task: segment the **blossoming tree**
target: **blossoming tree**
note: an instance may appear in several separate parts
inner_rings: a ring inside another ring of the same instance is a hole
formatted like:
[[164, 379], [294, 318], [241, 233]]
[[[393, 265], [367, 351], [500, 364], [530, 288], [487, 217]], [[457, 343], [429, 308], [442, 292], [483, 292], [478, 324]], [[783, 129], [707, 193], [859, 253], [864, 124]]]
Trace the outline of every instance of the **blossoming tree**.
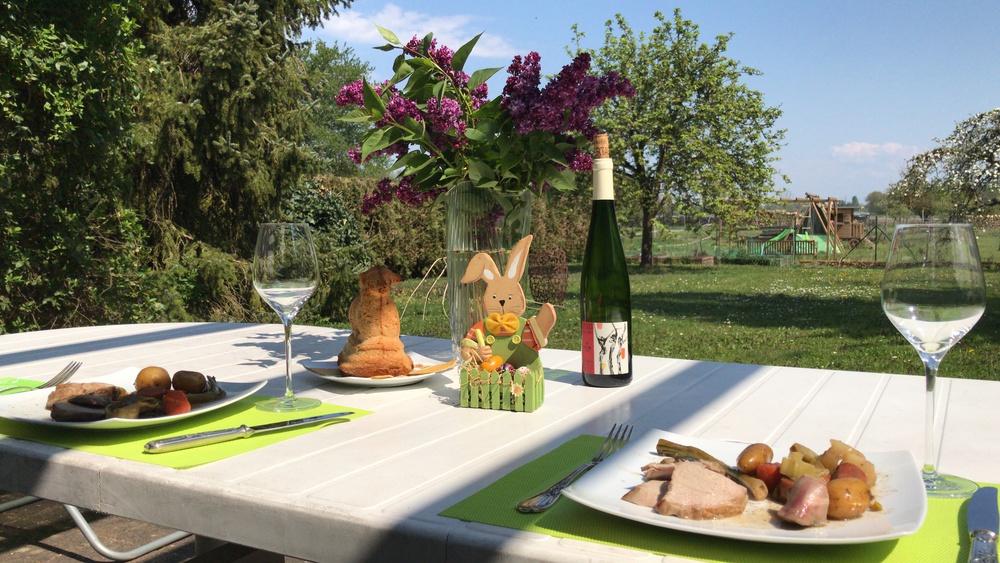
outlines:
[[947, 214], [949, 220], [961, 220], [973, 214], [1000, 207], [1000, 107], [976, 115], [958, 124], [952, 134], [940, 142], [940, 146], [911, 158], [900, 181], [890, 187], [886, 196], [892, 201], [903, 202], [948, 199], [951, 207], [945, 211], [939, 208], [934, 210], [938, 213]]

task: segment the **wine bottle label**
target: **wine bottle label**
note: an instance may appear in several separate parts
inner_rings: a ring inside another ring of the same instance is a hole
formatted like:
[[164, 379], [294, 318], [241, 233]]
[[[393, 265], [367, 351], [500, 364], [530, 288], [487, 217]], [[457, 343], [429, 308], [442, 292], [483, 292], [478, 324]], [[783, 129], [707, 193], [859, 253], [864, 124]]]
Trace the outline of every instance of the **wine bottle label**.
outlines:
[[599, 323], [583, 321], [582, 326], [582, 346], [583, 368], [584, 373], [604, 375], [620, 375], [629, 373], [631, 352], [629, 348], [629, 322], [607, 322]]

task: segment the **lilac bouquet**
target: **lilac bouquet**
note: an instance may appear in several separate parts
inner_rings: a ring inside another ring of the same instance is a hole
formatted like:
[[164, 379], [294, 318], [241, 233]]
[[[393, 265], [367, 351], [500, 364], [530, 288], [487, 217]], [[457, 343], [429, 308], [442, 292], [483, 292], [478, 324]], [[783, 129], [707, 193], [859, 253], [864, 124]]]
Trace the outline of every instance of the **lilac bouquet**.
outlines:
[[362, 145], [349, 152], [358, 165], [379, 154], [397, 158], [390, 171], [399, 171], [394, 179], [383, 179], [374, 193], [366, 197], [364, 207], [367, 213], [393, 198], [415, 205], [432, 198], [464, 180], [482, 188], [516, 193], [526, 188], [538, 193], [549, 187], [559, 190], [575, 189], [575, 171], [590, 170], [592, 161], [586, 150], [597, 133], [589, 112], [616, 95], [630, 97], [635, 93], [629, 81], [612, 72], [602, 77], [589, 76], [590, 54], [581, 53], [541, 89], [540, 56], [534, 52], [513, 58], [502, 95], [490, 100], [486, 81], [502, 68], [479, 69], [470, 76], [462, 70], [478, 39], [478, 35], [456, 51], [438, 45], [432, 35], [402, 43], [391, 31], [378, 27], [387, 44], [378, 48], [385, 51], [401, 50], [394, 62], [394, 77], [380, 85], [372, 85], [363, 79], [344, 86], [337, 98], [337, 104], [360, 106], [343, 119], [375, 125], [363, 136]]

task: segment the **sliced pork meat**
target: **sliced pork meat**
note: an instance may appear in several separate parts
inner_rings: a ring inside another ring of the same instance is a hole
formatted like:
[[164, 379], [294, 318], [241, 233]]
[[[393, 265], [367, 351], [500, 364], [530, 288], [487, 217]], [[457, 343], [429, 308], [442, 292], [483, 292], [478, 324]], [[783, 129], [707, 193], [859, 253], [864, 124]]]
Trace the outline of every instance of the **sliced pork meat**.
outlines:
[[653, 480], [646, 481], [634, 487], [621, 498], [624, 500], [643, 507], [654, 508], [666, 492], [669, 484], [666, 480]]
[[643, 472], [644, 480], [648, 481], [655, 480], [669, 480], [677, 463], [673, 458], [667, 457], [658, 462], [646, 464], [640, 469]]
[[827, 520], [827, 513], [830, 501], [826, 483], [822, 480], [808, 475], [803, 475], [797, 479], [789, 492], [787, 501], [777, 513], [779, 517], [786, 521], [808, 527], [825, 524]]
[[746, 488], [734, 482], [725, 476], [698, 462], [679, 462], [673, 472], [667, 491], [655, 508], [660, 514], [695, 520], [716, 519], [725, 518], [741, 514], [749, 501]]

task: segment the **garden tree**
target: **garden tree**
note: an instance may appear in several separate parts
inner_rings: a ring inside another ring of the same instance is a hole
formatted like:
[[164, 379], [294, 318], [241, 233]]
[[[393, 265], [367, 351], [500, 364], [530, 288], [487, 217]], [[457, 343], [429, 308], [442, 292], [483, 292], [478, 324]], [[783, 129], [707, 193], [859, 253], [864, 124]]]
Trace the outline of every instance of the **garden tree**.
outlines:
[[361, 139], [367, 128], [364, 124], [340, 120], [352, 109], [338, 106], [335, 99], [341, 88], [363, 76], [369, 77], [373, 69], [370, 65], [356, 56], [350, 47], [343, 47], [335, 43], [329, 46], [320, 39], [315, 42], [303, 44], [299, 55], [305, 66], [306, 74], [305, 88], [311, 100], [310, 116], [306, 123], [305, 141], [324, 161], [324, 171], [339, 176], [356, 176], [360, 168], [348, 157], [348, 150], [361, 144]]
[[940, 146], [915, 156], [909, 160], [900, 180], [891, 186], [887, 195], [891, 200], [902, 203], [911, 209], [916, 210], [910, 203], [918, 202], [919, 206], [949, 220], [958, 220], [1000, 206], [1000, 107], [976, 115], [958, 124], [952, 134], [943, 140], [938, 140]]
[[869, 212], [873, 214], [885, 214], [884, 204], [886, 198], [885, 193], [880, 191], [872, 191], [866, 196], [865, 201]]
[[[670, 22], [660, 11], [654, 14], [659, 23], [649, 35], [634, 33], [622, 15], [606, 23], [605, 44], [594, 56], [594, 68], [599, 72], [615, 71], [630, 80], [638, 93], [631, 99], [615, 98], [597, 110], [597, 126], [608, 132], [617, 170], [626, 177], [619, 184], [625, 187], [622, 200], [635, 202], [641, 214], [641, 266], [651, 265], [655, 217], [669, 204], [678, 213], [702, 217], [713, 214], [727, 224], [740, 225], [775, 195], [775, 153], [785, 132], [772, 128], [782, 111], [765, 105], [762, 95], [739, 82], [743, 76], [757, 76], [761, 73], [724, 56], [731, 34], [717, 36], [713, 45], [701, 44], [697, 25], [682, 18], [679, 8]], [[578, 39], [583, 35], [574, 27]]]
[[127, 144], [136, 90], [135, 64], [141, 52], [134, 38], [135, 22], [128, 17], [126, 2], [111, 0], [66, 0], [59, 2], [25, 2], [21, 0], [0, 0], [0, 123], [0, 298], [0, 333], [37, 329], [140, 320], [149, 302], [144, 297], [144, 234], [136, 214], [123, 206], [126, 181]]
[[307, 172], [319, 170], [319, 158], [302, 142], [309, 118], [305, 71], [293, 40], [305, 25], [315, 25], [353, 0], [285, 0], [257, 3], [250, 0], [148, 1], [142, 5], [139, 34], [146, 48], [141, 86], [144, 94], [137, 113], [133, 201], [150, 223], [160, 260], [165, 262], [179, 250], [179, 241], [190, 238], [245, 256], [253, 247], [259, 222], [279, 219], [281, 203]]

